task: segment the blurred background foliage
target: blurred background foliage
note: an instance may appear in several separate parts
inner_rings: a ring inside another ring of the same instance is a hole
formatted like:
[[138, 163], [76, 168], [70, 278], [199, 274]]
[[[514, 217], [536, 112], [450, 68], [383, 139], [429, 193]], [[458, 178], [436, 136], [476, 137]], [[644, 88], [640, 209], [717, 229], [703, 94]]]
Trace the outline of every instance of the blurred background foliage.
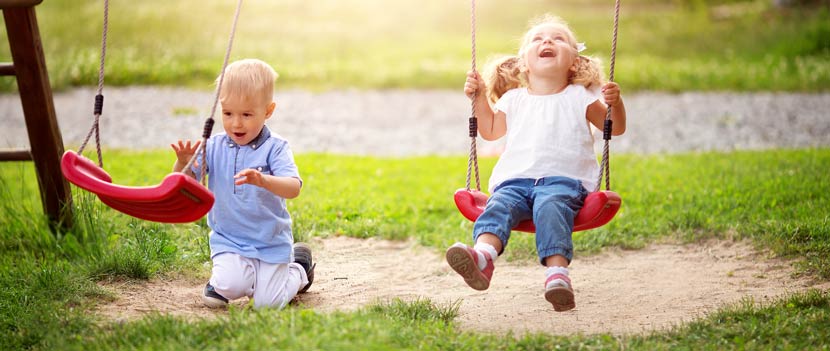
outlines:
[[[412, 0], [245, 0], [231, 58], [258, 57], [271, 63], [281, 75], [278, 87], [320, 90], [351, 88], [366, 89], [404, 88], [458, 89], [471, 62], [470, 1]], [[830, 85], [830, 0], [627, 0], [622, 2], [618, 49], [617, 80], [630, 90], [826, 91]], [[142, 2], [111, 2], [106, 83], [110, 85], [169, 85], [209, 90], [220, 68], [227, 43], [236, 0], [143, 0]], [[525, 0], [503, 1], [481, 0], [477, 1], [477, 50], [479, 66], [495, 55], [513, 53], [530, 20], [548, 12], [567, 19], [580, 40], [588, 44], [587, 54], [609, 61], [614, 0]], [[51, 81], [56, 89], [96, 85], [104, 1], [47, 0], [36, 8]], [[16, 90], [13, 79], [0, 80], [0, 91]], [[7, 45], [0, 45], [0, 60], [10, 61]]]

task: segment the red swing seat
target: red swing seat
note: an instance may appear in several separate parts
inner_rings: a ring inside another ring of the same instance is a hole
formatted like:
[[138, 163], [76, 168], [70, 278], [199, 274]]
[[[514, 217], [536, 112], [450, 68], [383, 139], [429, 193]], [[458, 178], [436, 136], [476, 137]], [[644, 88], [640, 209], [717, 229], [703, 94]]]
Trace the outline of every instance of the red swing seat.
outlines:
[[[579, 231], [593, 229], [606, 224], [613, 218], [618, 211], [621, 205], [621, 197], [615, 192], [608, 190], [589, 193], [584, 201], [584, 205], [577, 215], [574, 220], [574, 231]], [[475, 221], [481, 214], [484, 210], [488, 199], [488, 195], [480, 191], [463, 188], [456, 191], [454, 195], [455, 202], [459, 210], [465, 217], [471, 221]], [[536, 229], [532, 220], [526, 220], [519, 223], [513, 230], [531, 233], [535, 233]]]
[[214, 196], [210, 191], [197, 181], [184, 173], [175, 172], [167, 175], [158, 186], [130, 187], [113, 184], [111, 176], [96, 164], [71, 150], [65, 152], [61, 160], [61, 169], [66, 179], [80, 188], [96, 194], [103, 203], [110, 207], [133, 217], [156, 222], [169, 223], [184, 223], [196, 221], [205, 215], [212, 207], [214, 203]]
[[[581, 231], [597, 228], [610, 222], [618, 211], [621, 205], [621, 197], [617, 193], [610, 190], [609, 162], [609, 144], [612, 134], [611, 106], [607, 106], [604, 124], [602, 129], [605, 145], [603, 152], [600, 176], [605, 176], [607, 190], [591, 192], [587, 195], [583, 206], [574, 218], [574, 226], [573, 231]], [[483, 213], [489, 196], [477, 190], [470, 189], [471, 176], [474, 168], [477, 182], [479, 174], [476, 148], [477, 122], [475, 101], [472, 106], [472, 115], [469, 119], [469, 136], [471, 140], [470, 156], [468, 164], [467, 179], [467, 188], [458, 189], [454, 195], [455, 204], [464, 217], [471, 221], [475, 221]], [[609, 81], [614, 82], [614, 74], [619, 16], [620, 0], [616, 0], [613, 30], [613, 36], [611, 52]], [[472, 70], [476, 70], [475, 61], [475, 0], [473, 0], [471, 21], [472, 29]], [[535, 233], [536, 229], [532, 220], [524, 220], [516, 225], [512, 230]]]

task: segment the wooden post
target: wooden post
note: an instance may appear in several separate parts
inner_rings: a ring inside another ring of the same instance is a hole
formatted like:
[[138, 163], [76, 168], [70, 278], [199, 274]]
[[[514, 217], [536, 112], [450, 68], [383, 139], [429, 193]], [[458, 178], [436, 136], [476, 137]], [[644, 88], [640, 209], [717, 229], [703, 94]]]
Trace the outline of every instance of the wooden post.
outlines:
[[70, 228], [73, 223], [71, 190], [60, 169], [60, 160], [64, 151], [62, 136], [57, 122], [52, 93], [49, 81], [34, 6], [28, 7], [5, 7], [3, 11], [10, 49], [27, 128], [31, 151], [39, 184], [42, 203], [53, 230], [59, 225], [64, 228]]

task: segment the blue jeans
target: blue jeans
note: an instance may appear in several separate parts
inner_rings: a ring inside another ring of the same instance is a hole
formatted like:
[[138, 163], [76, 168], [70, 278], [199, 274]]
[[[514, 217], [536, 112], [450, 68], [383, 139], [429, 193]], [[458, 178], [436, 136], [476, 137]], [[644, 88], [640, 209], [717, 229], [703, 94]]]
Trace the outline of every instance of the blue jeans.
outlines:
[[573, 246], [572, 235], [575, 216], [582, 207], [588, 192], [578, 180], [566, 177], [554, 176], [536, 179], [510, 179], [496, 187], [488, 200], [484, 211], [474, 224], [473, 235], [474, 243], [482, 233], [492, 233], [501, 240], [503, 247], [507, 246], [512, 228], [522, 220], [533, 219], [536, 229], [536, 246], [540, 261], [544, 266], [545, 258], [555, 255], [562, 255], [570, 262], [573, 257]]

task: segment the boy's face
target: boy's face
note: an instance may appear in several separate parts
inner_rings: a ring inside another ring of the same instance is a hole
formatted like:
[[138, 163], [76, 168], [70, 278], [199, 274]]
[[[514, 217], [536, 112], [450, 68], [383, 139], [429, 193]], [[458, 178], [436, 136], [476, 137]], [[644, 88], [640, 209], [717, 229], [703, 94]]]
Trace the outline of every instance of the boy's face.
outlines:
[[266, 121], [272, 114], [275, 108], [275, 103], [261, 98], [247, 98], [243, 96], [227, 96], [221, 101], [223, 126], [227, 134], [233, 141], [239, 145], [246, 145], [253, 141], [260, 133]]

